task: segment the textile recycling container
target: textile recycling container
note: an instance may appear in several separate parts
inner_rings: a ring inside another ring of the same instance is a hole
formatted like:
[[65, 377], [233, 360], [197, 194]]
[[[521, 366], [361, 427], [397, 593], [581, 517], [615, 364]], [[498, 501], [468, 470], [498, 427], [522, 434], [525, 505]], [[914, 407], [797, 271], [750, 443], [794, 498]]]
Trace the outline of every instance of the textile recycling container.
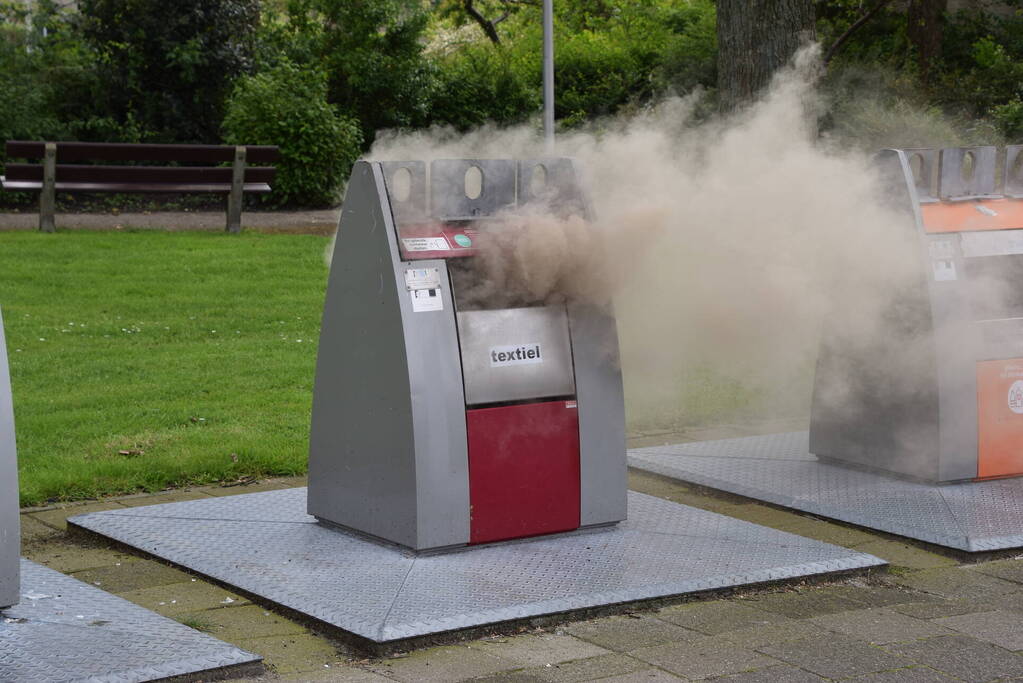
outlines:
[[[877, 333], [869, 343], [835, 333], [835, 325], [826, 325], [816, 373], [810, 433], [810, 451], [823, 459], [937, 483], [1023, 475], [1023, 146], [1011, 146], [1003, 150], [989, 147], [885, 150], [877, 157], [885, 182], [882, 200], [902, 214], [906, 231], [912, 231], [912, 253], [906, 256], [915, 275], [908, 286], [892, 292]], [[842, 315], [842, 302], [837, 302], [836, 315]]]
[[[497, 291], [481, 296], [479, 287], [486, 277], [479, 246], [514, 222], [507, 219], [530, 212], [590, 218], [572, 159], [451, 159], [426, 162], [358, 162], [346, 190], [329, 278], [316, 371], [310, 445], [308, 512], [322, 521], [418, 551], [472, 545], [612, 524], [625, 519], [627, 486], [623, 398], [614, 315], [606, 308], [569, 301], [510, 300]], [[490, 259], [507, 257], [491, 250]]]
[[19, 603], [20, 582], [20, 543], [19, 496], [12, 398], [6, 345], [4, 336], [2, 314], [0, 314], [0, 609]]

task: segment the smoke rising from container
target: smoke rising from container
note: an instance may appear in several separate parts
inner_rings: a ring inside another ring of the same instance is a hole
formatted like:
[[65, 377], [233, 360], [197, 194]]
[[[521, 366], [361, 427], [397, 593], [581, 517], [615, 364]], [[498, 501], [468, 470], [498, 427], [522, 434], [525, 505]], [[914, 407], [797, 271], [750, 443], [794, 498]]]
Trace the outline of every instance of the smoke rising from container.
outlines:
[[[695, 98], [677, 98], [596, 131], [565, 134], [558, 138], [557, 155], [575, 158], [594, 209], [594, 226], [586, 226], [578, 217], [558, 218], [544, 214], [509, 217], [507, 237], [482, 248], [483, 274], [475, 285], [480, 296], [531, 297], [535, 300], [581, 299], [614, 306], [617, 314], [630, 425], [635, 430], [667, 429], [752, 415], [801, 417], [807, 414], [823, 316], [838, 312], [842, 333], [870, 338], [891, 294], [919, 273], [907, 251], [913, 224], [878, 203], [878, 178], [866, 154], [832, 148], [817, 140], [813, 126], [816, 97], [813, 82], [815, 50], [807, 50], [779, 77], [763, 100], [737, 116], [691, 124]], [[531, 127], [507, 129], [487, 127], [463, 135], [443, 130], [380, 136], [372, 151], [373, 160], [460, 158], [536, 158], [545, 156], [542, 139]]]

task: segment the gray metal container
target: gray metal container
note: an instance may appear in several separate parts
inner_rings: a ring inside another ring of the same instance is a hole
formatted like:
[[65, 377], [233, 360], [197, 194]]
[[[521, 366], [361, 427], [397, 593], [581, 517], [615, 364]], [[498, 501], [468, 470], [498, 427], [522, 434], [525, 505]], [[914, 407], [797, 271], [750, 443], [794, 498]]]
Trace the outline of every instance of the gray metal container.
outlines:
[[[844, 307], [837, 301], [832, 318], [826, 321], [816, 371], [810, 431], [810, 451], [821, 458], [934, 482], [968, 480], [984, 476], [979, 443], [978, 373], [985, 362], [1023, 359], [1023, 299], [1012, 292], [1023, 292], [1023, 229], [938, 231], [925, 228], [923, 211], [959, 203], [969, 213], [972, 206], [981, 218], [988, 209], [982, 201], [1004, 196], [995, 192], [997, 151], [990, 147], [941, 150], [938, 164], [936, 150], [884, 150], [876, 159], [884, 179], [885, 193], [878, 199], [904, 216], [904, 228], [911, 237], [907, 263], [917, 274], [898, 291], [894, 291], [876, 323], [878, 331], [865, 340], [840, 333]], [[1014, 184], [1010, 167], [1001, 173], [1009, 197]], [[1011, 147], [1006, 158], [1010, 164], [1017, 154]], [[963, 169], [965, 159], [972, 161], [973, 169]], [[1018, 449], [1023, 463], [1023, 438]]]
[[20, 579], [19, 571], [20, 555], [19, 493], [12, 398], [6, 345], [4, 336], [2, 316], [0, 316], [0, 609], [19, 603]]
[[[454, 248], [429, 240], [412, 241], [399, 236], [404, 225], [450, 224], [468, 226], [537, 200], [566, 211], [581, 211], [581, 195], [571, 160], [440, 160], [430, 164], [430, 178], [423, 162], [357, 162], [346, 190], [327, 289], [315, 381], [310, 442], [308, 512], [322, 521], [417, 550], [466, 545], [470, 537], [470, 490], [466, 416], [468, 406], [575, 396], [580, 426], [581, 526], [608, 524], [625, 519], [627, 483], [623, 398], [615, 321], [610, 311], [576, 304], [492, 310], [457, 310], [448, 263], [444, 258], [403, 261], [401, 245], [441, 247], [444, 257]], [[519, 187], [519, 179], [542, 165], [551, 190], [540, 197]], [[478, 169], [482, 177], [479, 195], [470, 197], [462, 185], [468, 169]], [[525, 346], [521, 363], [490, 362], [506, 345], [511, 353]], [[543, 372], [529, 355], [537, 345], [543, 355]], [[403, 174], [402, 192], [389, 192], [398, 174]]]

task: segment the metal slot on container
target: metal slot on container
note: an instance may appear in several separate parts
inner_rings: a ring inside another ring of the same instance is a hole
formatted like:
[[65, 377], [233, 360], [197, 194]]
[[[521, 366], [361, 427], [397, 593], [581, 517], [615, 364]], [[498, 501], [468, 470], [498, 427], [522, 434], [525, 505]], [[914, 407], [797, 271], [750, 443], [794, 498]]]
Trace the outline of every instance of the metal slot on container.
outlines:
[[995, 191], [997, 149], [993, 146], [942, 149], [940, 157], [939, 197], [948, 201], [962, 201], [972, 199], [994, 198], [1001, 197]]
[[469, 406], [575, 395], [575, 385], [567, 315], [564, 305], [540, 307], [459, 312], [457, 316], [466, 402]]

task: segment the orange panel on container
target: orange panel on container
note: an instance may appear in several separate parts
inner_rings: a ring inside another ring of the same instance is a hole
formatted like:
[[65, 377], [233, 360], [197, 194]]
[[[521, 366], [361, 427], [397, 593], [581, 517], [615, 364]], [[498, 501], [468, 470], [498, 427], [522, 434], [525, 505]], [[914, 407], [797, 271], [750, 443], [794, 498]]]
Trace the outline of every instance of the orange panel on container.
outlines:
[[1008, 199], [989, 199], [923, 204], [920, 208], [926, 233], [938, 233], [1017, 229], [1023, 228], [1023, 201]]
[[977, 362], [978, 430], [978, 478], [997, 477], [1023, 474], [1023, 358]]

